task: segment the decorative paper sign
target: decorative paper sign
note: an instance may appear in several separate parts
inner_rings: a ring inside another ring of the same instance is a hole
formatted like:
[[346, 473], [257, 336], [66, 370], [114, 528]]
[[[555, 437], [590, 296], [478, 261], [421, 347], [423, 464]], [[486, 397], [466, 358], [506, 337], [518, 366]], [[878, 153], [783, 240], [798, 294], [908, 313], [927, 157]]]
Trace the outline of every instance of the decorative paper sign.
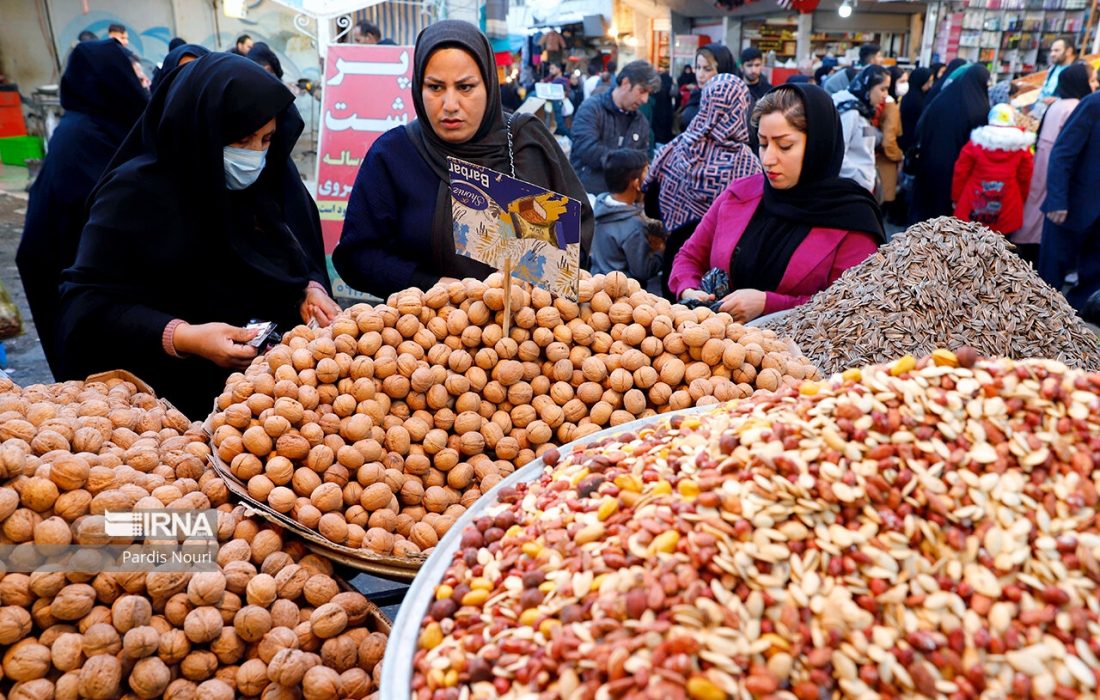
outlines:
[[476, 164], [449, 157], [454, 238], [457, 252], [500, 270], [510, 258], [512, 276], [575, 301], [579, 278], [581, 205], [578, 201]]
[[560, 101], [565, 99], [564, 86], [557, 83], [547, 83], [541, 82], [535, 84], [536, 92], [536, 96], [541, 99], [548, 100], [556, 100]]
[[[403, 46], [336, 44], [329, 47], [326, 61], [317, 166], [317, 202], [321, 217], [326, 256], [330, 256], [339, 239], [349, 196], [362, 161], [373, 142], [386, 131], [415, 119], [415, 113], [410, 95], [413, 47]], [[334, 291], [339, 296], [361, 299], [364, 295], [350, 288], [338, 277], [330, 264]]]

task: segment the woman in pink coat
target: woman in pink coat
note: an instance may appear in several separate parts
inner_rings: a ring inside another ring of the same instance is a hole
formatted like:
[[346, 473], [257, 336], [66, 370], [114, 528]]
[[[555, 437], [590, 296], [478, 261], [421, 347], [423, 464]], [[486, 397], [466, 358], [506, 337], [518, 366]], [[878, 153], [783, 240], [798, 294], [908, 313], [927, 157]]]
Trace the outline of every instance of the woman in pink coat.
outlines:
[[1095, 72], [1090, 64], [1077, 63], [1065, 68], [1059, 75], [1055, 95], [1058, 99], [1049, 106], [1044, 114], [1038, 135], [1029, 192], [1024, 207], [1023, 226], [1009, 238], [1017, 247], [1021, 256], [1033, 264], [1037, 264], [1045, 217], [1042, 208], [1047, 192], [1047, 177], [1050, 155], [1058, 136], [1069, 117], [1083, 98], [1092, 92], [1095, 87]]
[[[779, 86], [759, 100], [751, 118], [759, 133], [760, 152], [765, 174], [734, 180], [716, 200], [674, 260], [669, 286], [680, 300], [708, 304], [742, 322], [797, 306], [827, 287], [847, 269], [869, 257], [884, 240], [881, 214], [871, 193], [852, 180], [838, 177], [845, 151], [839, 116], [828, 93], [815, 85], [802, 83]], [[728, 273], [730, 294], [721, 299], [701, 289], [702, 279], [712, 268]]]

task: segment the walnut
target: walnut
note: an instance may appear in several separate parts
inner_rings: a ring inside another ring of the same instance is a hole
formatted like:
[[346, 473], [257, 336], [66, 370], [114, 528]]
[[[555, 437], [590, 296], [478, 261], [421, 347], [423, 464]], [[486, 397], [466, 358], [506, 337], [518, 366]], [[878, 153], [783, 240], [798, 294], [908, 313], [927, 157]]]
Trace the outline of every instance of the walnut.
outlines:
[[435, 546], [438, 542], [438, 536], [432, 526], [425, 522], [419, 522], [413, 525], [409, 539], [414, 544], [421, 550], [424, 550]]
[[186, 656], [180, 664], [180, 672], [184, 678], [197, 682], [203, 681], [212, 677], [218, 668], [218, 661], [216, 656], [211, 652], [204, 650], [195, 650]]
[[108, 654], [101, 654], [91, 657], [86, 661], [80, 671], [79, 682], [79, 693], [81, 697], [90, 700], [112, 700], [120, 696], [120, 687], [122, 672], [122, 666], [118, 659]]
[[270, 609], [272, 621], [272, 627], [284, 627], [293, 628], [301, 619], [299, 607], [294, 601], [283, 599], [279, 599], [274, 602]]
[[92, 586], [85, 584], [72, 584], [62, 588], [51, 604], [51, 615], [60, 620], [78, 620], [86, 616], [94, 605], [96, 598], [96, 591]]
[[196, 696], [197, 686], [194, 682], [183, 678], [178, 678], [170, 683], [164, 693], [164, 700], [195, 700]]
[[255, 534], [250, 544], [251, 548], [251, 560], [254, 564], [259, 565], [271, 554], [284, 548], [284, 544], [281, 535], [273, 529], [262, 529]]
[[150, 572], [146, 578], [146, 591], [152, 602], [154, 609], [163, 610], [166, 603], [172, 596], [187, 589], [192, 574], [185, 572]]
[[238, 636], [247, 643], [258, 642], [273, 626], [272, 615], [267, 609], [258, 605], [249, 605], [240, 609], [234, 617], [233, 626]]
[[221, 603], [226, 590], [226, 578], [219, 570], [210, 572], [202, 572], [193, 574], [187, 587], [188, 598], [194, 606], [215, 606]]
[[339, 586], [334, 579], [325, 574], [315, 574], [308, 579], [303, 589], [303, 594], [307, 602], [313, 606], [320, 606], [331, 601], [340, 591]]
[[186, 593], [181, 592], [173, 595], [169, 598], [164, 607], [164, 616], [170, 623], [176, 627], [182, 627], [187, 614], [193, 609], [188, 596]]
[[51, 649], [51, 657], [54, 667], [63, 672], [79, 670], [84, 660], [84, 637], [78, 633], [68, 632], [60, 635], [54, 640]]
[[370, 610], [371, 606], [367, 598], [360, 593], [353, 591], [346, 591], [338, 594], [332, 598], [330, 602], [341, 606], [347, 614], [348, 618], [348, 624], [352, 626], [357, 626], [363, 624], [366, 620]]
[[141, 658], [135, 665], [129, 676], [129, 684], [131, 689], [138, 697], [150, 699], [159, 697], [163, 694], [172, 678], [171, 669], [159, 658], [155, 657]]
[[270, 680], [286, 687], [296, 687], [301, 683], [305, 674], [310, 668], [319, 664], [319, 658], [312, 654], [295, 649], [282, 649], [276, 653], [268, 665], [267, 673]]
[[246, 650], [246, 644], [237, 634], [233, 627], [224, 627], [217, 638], [210, 643], [210, 649], [218, 658], [220, 662], [226, 665], [231, 665], [236, 663], [243, 657]]
[[[383, 483], [375, 483], [365, 488], [360, 497], [360, 503], [365, 510], [369, 511], [374, 511], [387, 508], [394, 494], [387, 484]], [[406, 484], [410, 483], [406, 480]]]
[[365, 639], [360, 643], [358, 652], [359, 656], [359, 666], [369, 672], [374, 668], [382, 658], [389, 638], [384, 634], [380, 632], [373, 632]]
[[[65, 454], [54, 459], [50, 466], [50, 478], [60, 491], [72, 491], [82, 488], [86, 482], [90, 471], [90, 466], [86, 459], [78, 455], [72, 454]], [[98, 431], [94, 431], [95, 437], [99, 437]]]
[[51, 667], [51, 655], [49, 647], [38, 643], [34, 638], [20, 640], [3, 654], [2, 666], [5, 676], [16, 681], [28, 681], [44, 677], [49, 671]]
[[348, 616], [344, 609], [336, 603], [327, 603], [316, 608], [310, 619], [311, 629], [314, 635], [321, 639], [327, 639], [339, 635], [348, 625]]
[[360, 668], [351, 668], [341, 673], [340, 678], [340, 697], [356, 700], [367, 697], [372, 688], [372, 681], [369, 673]]
[[263, 607], [269, 607], [277, 597], [277, 585], [274, 578], [267, 574], [257, 574], [248, 584], [246, 588], [246, 599], [249, 605], [259, 605]]
[[0, 610], [0, 645], [12, 645], [27, 636], [32, 628], [32, 621], [30, 613], [23, 608], [15, 606], [6, 606]]
[[244, 696], [259, 696], [270, 682], [267, 673], [267, 666], [261, 659], [251, 659], [244, 662], [237, 670], [236, 677], [237, 691]]
[[89, 627], [83, 634], [83, 651], [85, 656], [89, 658], [99, 655], [116, 655], [122, 648], [122, 641], [116, 629], [111, 625], [104, 623], [98, 623]]
[[224, 624], [221, 614], [216, 608], [208, 606], [196, 608], [187, 614], [184, 623], [184, 630], [187, 637], [192, 643], [201, 644], [211, 642], [221, 634]]
[[184, 631], [180, 629], [172, 629], [161, 636], [158, 646], [157, 654], [165, 663], [173, 666], [179, 663], [191, 652], [191, 644]]
[[326, 700], [340, 696], [341, 683], [339, 674], [336, 670], [322, 666], [315, 666], [307, 670], [302, 680], [302, 689], [305, 700]]
[[321, 647], [320, 652], [323, 664], [340, 672], [358, 666], [358, 645], [349, 634], [345, 633], [336, 637], [325, 640]]
[[282, 649], [298, 649], [299, 639], [293, 630], [287, 627], [275, 627], [266, 633], [261, 640], [257, 648], [257, 653], [260, 659], [269, 664], [276, 654]]
[[157, 652], [161, 636], [153, 626], [142, 626], [130, 629], [123, 637], [123, 648], [127, 656], [133, 659], [140, 659], [151, 655]]
[[310, 573], [297, 564], [290, 564], [285, 566], [274, 575], [278, 597], [291, 600], [297, 599], [301, 595], [306, 584], [310, 577]]
[[222, 680], [218, 679], [212, 679], [199, 684], [196, 690], [195, 700], [234, 700], [234, 690], [229, 684]]
[[152, 615], [152, 607], [148, 599], [135, 595], [127, 595], [117, 599], [111, 607], [112, 622], [119, 633], [125, 633], [134, 627], [148, 625]]

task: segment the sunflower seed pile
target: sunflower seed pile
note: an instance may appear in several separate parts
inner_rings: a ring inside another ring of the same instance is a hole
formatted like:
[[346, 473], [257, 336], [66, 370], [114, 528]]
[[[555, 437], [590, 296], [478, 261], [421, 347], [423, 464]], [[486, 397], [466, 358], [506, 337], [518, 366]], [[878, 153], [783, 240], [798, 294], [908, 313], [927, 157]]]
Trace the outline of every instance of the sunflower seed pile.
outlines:
[[972, 346], [982, 355], [1020, 359], [1036, 357], [1055, 359], [1066, 364], [1087, 369], [1100, 369], [1097, 339], [1062, 296], [1039, 278], [1032, 268], [1012, 251], [1004, 237], [978, 224], [944, 217], [913, 225], [861, 264], [845, 272], [834, 284], [791, 313], [765, 325], [783, 336], [790, 336], [823, 372], [838, 372], [850, 367], [884, 362], [906, 354], [924, 355], [939, 347]]

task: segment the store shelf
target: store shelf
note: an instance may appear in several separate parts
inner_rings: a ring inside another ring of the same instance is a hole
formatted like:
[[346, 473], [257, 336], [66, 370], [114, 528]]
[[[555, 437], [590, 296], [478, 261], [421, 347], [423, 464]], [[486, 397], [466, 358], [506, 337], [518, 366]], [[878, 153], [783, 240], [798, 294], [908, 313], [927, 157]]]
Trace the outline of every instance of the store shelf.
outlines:
[[1078, 35], [1085, 29], [1087, 0], [969, 0], [964, 11], [948, 15], [943, 26], [944, 36], [950, 37], [947, 43], [947, 56], [954, 50], [961, 57], [986, 64], [1001, 78], [1033, 72], [1046, 61], [1046, 54], [1054, 40], [1068, 34]]

